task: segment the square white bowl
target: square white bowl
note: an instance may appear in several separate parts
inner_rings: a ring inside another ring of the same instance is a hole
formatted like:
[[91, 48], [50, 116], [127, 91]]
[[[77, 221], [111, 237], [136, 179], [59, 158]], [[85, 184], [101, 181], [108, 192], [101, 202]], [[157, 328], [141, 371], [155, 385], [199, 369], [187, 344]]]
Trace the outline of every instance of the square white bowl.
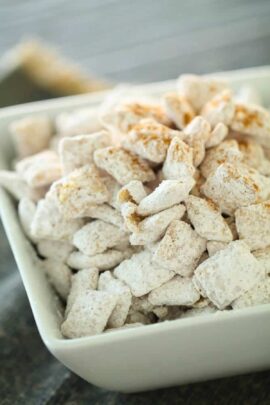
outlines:
[[[44, 274], [38, 270], [35, 264], [35, 254], [34, 250], [23, 234], [18, 218], [15, 204], [8, 194], [0, 188], [0, 207], [3, 223], [13, 251], [32, 309], [40, 335], [46, 346], [57, 359], [85, 380], [103, 388], [125, 392], [134, 392], [199, 381], [270, 368], [270, 305], [266, 305], [238, 310], [172, 321], [72, 340], [63, 339], [59, 327], [60, 319], [55, 296]], [[96, 106], [104, 99], [106, 92], [102, 93], [71, 97], [6, 108], [0, 111], [0, 168], [7, 168], [12, 157], [12, 147], [8, 133], [8, 125], [13, 120], [30, 114], [47, 113], [53, 116], [60, 112], [86, 106]], [[246, 83], [256, 87], [260, 93], [266, 105], [270, 105], [270, 67], [262, 67], [231, 72], [217, 73], [229, 80], [232, 86], [236, 88]], [[147, 94], [156, 95], [173, 88], [175, 82], [171, 81], [140, 86]]]

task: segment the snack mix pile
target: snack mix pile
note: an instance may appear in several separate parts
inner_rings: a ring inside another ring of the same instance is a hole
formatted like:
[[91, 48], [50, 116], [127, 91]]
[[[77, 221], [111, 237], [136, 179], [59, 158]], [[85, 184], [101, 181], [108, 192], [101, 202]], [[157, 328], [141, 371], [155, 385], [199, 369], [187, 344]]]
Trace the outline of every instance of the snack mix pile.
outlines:
[[99, 109], [87, 108], [57, 115], [54, 123], [45, 115], [32, 115], [13, 122], [10, 129], [17, 155], [14, 171], [0, 171], [0, 182], [18, 201], [18, 213], [24, 232], [37, 249], [41, 265], [53, 286], [66, 305], [61, 330], [64, 337], [73, 338], [93, 335], [113, 330], [270, 303], [270, 191], [270, 113], [259, 105], [260, 101], [253, 89], [245, 88], [235, 95], [223, 80], [192, 75], [183, 75], [178, 79], [176, 91], [153, 99], [111, 97]]

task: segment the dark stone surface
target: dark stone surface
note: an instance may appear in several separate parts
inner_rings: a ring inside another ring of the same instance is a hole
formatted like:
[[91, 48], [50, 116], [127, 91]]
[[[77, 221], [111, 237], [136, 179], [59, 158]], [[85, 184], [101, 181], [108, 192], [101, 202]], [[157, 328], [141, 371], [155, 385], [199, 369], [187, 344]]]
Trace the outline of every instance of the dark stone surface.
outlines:
[[[34, 34], [54, 43], [70, 57], [80, 62], [87, 69], [112, 80], [147, 81], [162, 80], [175, 77], [181, 72], [204, 72], [270, 64], [270, 0], [191, 0], [187, 1], [169, 0], [90, 0], [64, 0], [25, 0], [0, 0], [0, 53], [15, 44], [21, 36]], [[49, 354], [39, 337], [22, 283], [2, 229], [0, 230], [0, 404], [71, 404], [186, 404], [230, 404], [270, 404], [270, 372], [266, 372], [138, 394], [129, 395], [109, 392], [92, 386], [70, 372]]]

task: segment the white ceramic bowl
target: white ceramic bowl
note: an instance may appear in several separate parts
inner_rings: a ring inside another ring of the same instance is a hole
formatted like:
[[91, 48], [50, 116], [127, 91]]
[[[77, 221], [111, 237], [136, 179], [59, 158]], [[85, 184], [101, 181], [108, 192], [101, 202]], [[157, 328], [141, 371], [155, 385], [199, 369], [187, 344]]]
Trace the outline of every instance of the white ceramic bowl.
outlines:
[[[7, 193], [0, 189], [0, 206], [3, 222], [22, 277], [40, 334], [46, 346], [56, 358], [81, 377], [98, 386], [111, 390], [118, 390], [124, 392], [134, 392], [221, 377], [269, 368], [270, 364], [270, 304], [246, 309], [172, 321], [72, 340], [63, 339], [60, 332], [56, 300], [45, 276], [35, 266], [35, 253], [22, 232], [14, 203]], [[79, 107], [97, 105], [104, 97], [106, 93], [78, 96], [28, 104], [0, 110], [0, 168], [7, 168], [13, 154], [7, 128], [10, 121], [26, 115], [46, 112], [53, 116], [57, 113]], [[228, 79], [235, 88], [244, 83], [248, 83], [256, 87], [261, 94], [266, 105], [270, 105], [270, 66], [220, 74]], [[173, 81], [142, 86], [147, 94], [156, 94], [173, 88]]]

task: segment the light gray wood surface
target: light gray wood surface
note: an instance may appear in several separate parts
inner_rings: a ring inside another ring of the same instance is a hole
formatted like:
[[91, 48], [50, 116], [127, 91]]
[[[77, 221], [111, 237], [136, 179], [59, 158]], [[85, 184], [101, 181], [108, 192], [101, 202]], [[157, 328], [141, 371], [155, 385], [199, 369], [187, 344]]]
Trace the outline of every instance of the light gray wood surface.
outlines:
[[[0, 54], [7, 50], [24, 37], [36, 36], [53, 44], [67, 56], [81, 64], [88, 71], [116, 82], [123, 81], [141, 82], [163, 80], [176, 77], [183, 72], [206, 72], [270, 64], [270, 0], [187, 0], [183, 1], [171, 0], [0, 0]], [[89, 385], [71, 373], [48, 353], [39, 338], [22, 284], [4, 234], [1, 227], [0, 235], [0, 403], [7, 404], [213, 404], [270, 404], [270, 372], [256, 374], [129, 396], [105, 391]]]

